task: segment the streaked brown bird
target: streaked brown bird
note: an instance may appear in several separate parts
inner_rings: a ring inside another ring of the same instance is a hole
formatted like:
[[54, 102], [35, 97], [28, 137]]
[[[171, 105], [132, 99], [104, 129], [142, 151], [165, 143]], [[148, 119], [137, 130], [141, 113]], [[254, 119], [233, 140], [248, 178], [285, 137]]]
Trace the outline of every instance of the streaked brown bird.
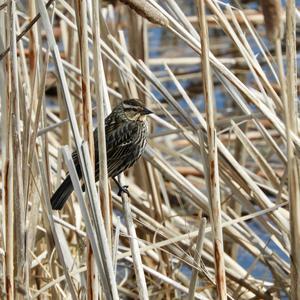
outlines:
[[[115, 177], [134, 164], [141, 156], [146, 146], [148, 133], [147, 119], [147, 115], [152, 113], [137, 99], [130, 99], [122, 102], [114, 108], [110, 115], [106, 116], [105, 123], [106, 143], [108, 176], [114, 179], [120, 189], [119, 192], [124, 191], [126, 192], [126, 188], [120, 186]], [[52, 209], [58, 210], [62, 209], [65, 203], [73, 191], [74, 189], [69, 174], [65, 179], [50, 199], [51, 203]], [[96, 183], [99, 179], [99, 161], [98, 140], [97, 127], [94, 131], [95, 161], [95, 175]], [[83, 178], [78, 158], [77, 152], [73, 152], [73, 159], [79, 179]]]

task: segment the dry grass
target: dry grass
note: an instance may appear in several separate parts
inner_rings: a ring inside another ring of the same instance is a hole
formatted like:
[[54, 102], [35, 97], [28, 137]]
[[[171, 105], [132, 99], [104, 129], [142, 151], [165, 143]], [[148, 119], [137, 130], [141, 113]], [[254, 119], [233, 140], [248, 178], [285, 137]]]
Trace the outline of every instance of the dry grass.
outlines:
[[[261, 299], [300, 299], [300, 185], [298, 101], [297, 54], [296, 16], [300, 16], [293, 0], [287, 1], [286, 9], [273, 0], [274, 7], [264, 6], [263, 11], [243, 9], [236, 1], [233, 7], [214, 0], [197, 0], [192, 2], [194, 15], [187, 15], [182, 1], [119, 1], [115, 7], [100, 0], [82, 1], [29, 1], [24, 4], [12, 0], [0, 2], [1, 193], [0, 270], [0, 299], [99, 299]], [[129, 97], [140, 97], [153, 112], [149, 144], [142, 159], [120, 179], [129, 186], [130, 197], [116, 195], [114, 186], [107, 177], [105, 143], [104, 118], [118, 101]], [[52, 211], [49, 199], [67, 171], [71, 174], [75, 192], [64, 209], [59, 213]], [[100, 184], [94, 184], [93, 155], [93, 120], [99, 128]], [[86, 192], [82, 191], [71, 157], [73, 148], [79, 152]], [[268, 19], [266, 23], [269, 42], [264, 39], [263, 15]], [[227, 109], [221, 109], [218, 104], [220, 94]], [[200, 110], [199, 99], [205, 108]]]

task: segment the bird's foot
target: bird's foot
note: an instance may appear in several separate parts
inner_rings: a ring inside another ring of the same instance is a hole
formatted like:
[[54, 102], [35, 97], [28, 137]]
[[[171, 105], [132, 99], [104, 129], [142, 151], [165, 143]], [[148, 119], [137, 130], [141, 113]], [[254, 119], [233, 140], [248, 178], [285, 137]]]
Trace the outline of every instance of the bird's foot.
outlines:
[[118, 196], [120, 196], [123, 194], [121, 193], [126, 193], [129, 197], [128, 185], [123, 185], [125, 186], [119, 186]]
[[128, 185], [126, 185], [122, 186], [116, 178], [113, 178], [113, 179], [118, 187], [119, 188], [118, 195], [119, 196], [123, 195], [122, 194], [122, 193], [126, 193], [129, 197]]

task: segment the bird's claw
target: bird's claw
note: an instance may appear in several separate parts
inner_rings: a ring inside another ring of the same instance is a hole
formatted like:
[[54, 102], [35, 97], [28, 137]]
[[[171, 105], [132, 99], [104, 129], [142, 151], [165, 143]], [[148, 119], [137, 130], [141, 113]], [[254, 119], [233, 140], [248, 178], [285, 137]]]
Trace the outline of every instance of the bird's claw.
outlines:
[[123, 185], [125, 186], [119, 186], [118, 196], [120, 196], [123, 194], [121, 193], [126, 193], [129, 197], [128, 185]]

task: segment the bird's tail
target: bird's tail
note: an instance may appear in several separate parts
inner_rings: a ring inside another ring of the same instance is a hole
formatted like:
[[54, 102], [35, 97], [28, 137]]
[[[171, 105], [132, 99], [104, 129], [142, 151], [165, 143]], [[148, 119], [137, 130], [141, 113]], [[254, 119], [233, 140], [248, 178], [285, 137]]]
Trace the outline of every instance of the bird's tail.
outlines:
[[65, 203], [73, 191], [74, 190], [73, 185], [71, 181], [70, 175], [68, 175], [56, 191], [52, 196], [50, 200], [52, 208], [52, 209], [57, 210], [61, 210], [63, 207]]

